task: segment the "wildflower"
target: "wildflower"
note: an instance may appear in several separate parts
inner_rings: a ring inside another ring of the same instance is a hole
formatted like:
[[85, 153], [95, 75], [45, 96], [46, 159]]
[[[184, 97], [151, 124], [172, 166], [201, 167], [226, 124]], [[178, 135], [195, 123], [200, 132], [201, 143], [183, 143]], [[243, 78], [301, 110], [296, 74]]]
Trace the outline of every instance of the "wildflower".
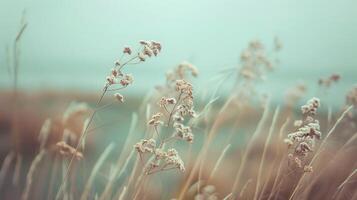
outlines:
[[180, 91], [180, 92], [188, 95], [192, 95], [193, 89], [192, 90], [192, 85], [186, 81], [184, 80], [177, 80], [176, 83], [176, 91]]
[[144, 54], [140, 52], [138, 55], [138, 57], [140, 60], [140, 61], [144, 62], [145, 60], [145, 54]]
[[320, 105], [320, 101], [316, 98], [311, 98], [306, 104], [301, 107], [302, 114], [306, 116], [304, 120], [298, 120], [293, 124], [299, 128], [295, 132], [288, 134], [287, 138], [284, 139], [284, 143], [285, 143], [289, 146], [287, 147], [293, 151], [288, 155], [289, 159], [295, 163], [297, 167], [302, 168], [303, 166], [303, 161], [302, 159], [308, 155], [308, 153], [313, 151], [315, 140], [321, 138], [321, 135], [319, 121], [313, 118], [316, 113], [317, 109]]
[[162, 97], [158, 103], [159, 106], [161, 107], [165, 107], [167, 105], [167, 101], [165, 97]]
[[107, 82], [108, 85], [112, 85], [115, 84], [115, 78], [112, 74], [111, 76], [107, 76], [106, 78]]
[[185, 170], [184, 164], [182, 160], [178, 154], [178, 152], [174, 149], [169, 149], [167, 152], [167, 156], [165, 160], [166, 164], [171, 165], [177, 167], [180, 171], [184, 172]]
[[123, 79], [120, 80], [120, 84], [123, 86], [128, 86], [128, 85], [133, 83], [133, 78], [131, 74], [125, 74], [123, 78]]
[[140, 40], [139, 43], [142, 45], [148, 45], [149, 43], [148, 42], [144, 40]]
[[144, 139], [134, 145], [134, 147], [138, 152], [139, 153], [150, 153], [154, 152], [154, 150], [156, 146], [156, 141], [154, 139], [150, 139], [148, 140]]
[[119, 102], [123, 103], [124, 102], [124, 98], [123, 95], [122, 95], [119, 93], [115, 93], [114, 96]]
[[176, 99], [174, 98], [167, 98], [166, 100], [167, 104], [176, 104]]
[[315, 115], [316, 115], [317, 108], [320, 106], [320, 101], [319, 99], [314, 97], [315, 98], [313, 98], [306, 103], [308, 104], [303, 105], [301, 108], [302, 113], [308, 115], [308, 114]]
[[154, 114], [150, 120], [149, 120], [148, 124], [151, 125], [155, 126], [162, 125], [163, 123], [163, 122], [159, 120], [163, 115], [163, 114], [159, 112], [159, 113]]
[[116, 60], [118, 61], [115, 61], [114, 65], [115, 63], [115, 66], [120, 66], [121, 65], [119, 60]]
[[176, 122], [174, 125], [175, 129], [175, 131], [174, 135], [190, 143], [194, 142], [193, 141], [194, 136], [193, 136], [192, 132], [191, 127], [187, 126], [185, 126], [182, 124]]
[[149, 56], [147, 57], [151, 57], [153, 54], [153, 50], [147, 46], [145, 46], [143, 52], [143, 54]]
[[327, 88], [331, 86], [332, 83], [335, 83], [339, 81], [341, 77], [339, 74], [333, 73], [335, 74], [333, 74], [326, 78], [321, 78], [318, 80], [318, 84], [321, 86], [323, 86]]
[[130, 47], [124, 47], [123, 52], [125, 54], [131, 55], [132, 51]]

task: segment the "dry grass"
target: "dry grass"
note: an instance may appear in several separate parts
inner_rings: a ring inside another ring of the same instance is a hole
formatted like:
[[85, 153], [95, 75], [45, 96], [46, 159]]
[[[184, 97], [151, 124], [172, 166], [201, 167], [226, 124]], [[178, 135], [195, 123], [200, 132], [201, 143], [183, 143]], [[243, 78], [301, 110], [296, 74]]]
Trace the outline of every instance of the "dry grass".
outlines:
[[[255, 199], [357, 199], [356, 160], [357, 145], [356, 124], [357, 112], [356, 107], [357, 91], [353, 88], [347, 96], [346, 106], [339, 111], [333, 112], [328, 105], [325, 111], [320, 106], [325, 100], [313, 98], [300, 108], [299, 99], [304, 97], [305, 86], [299, 86], [289, 90], [286, 100], [283, 104], [277, 105], [270, 101], [269, 96], [263, 96], [255, 88], [255, 83], [263, 79], [267, 72], [272, 71], [276, 65], [268, 55], [276, 56], [281, 47], [281, 42], [276, 38], [274, 47], [270, 54], [260, 41], [252, 41], [241, 55], [241, 61], [237, 70], [224, 72], [237, 74], [233, 88], [230, 95], [218, 97], [216, 91], [226, 86], [221, 82], [209, 89], [210, 95], [199, 102], [195, 96], [203, 93], [193, 91], [192, 79], [198, 76], [198, 68], [187, 62], [183, 62], [166, 74], [166, 81], [153, 92], [142, 98], [140, 103], [135, 103], [119, 92], [134, 83], [132, 75], [124, 73], [125, 66], [139, 64], [154, 56], [158, 55], [162, 48], [160, 43], [151, 41], [140, 41], [139, 49], [136, 53], [129, 47], [123, 48], [123, 56], [115, 62], [98, 99], [93, 105], [93, 98], [87, 99], [88, 103], [72, 102], [66, 110], [63, 106], [53, 111], [40, 110], [40, 106], [33, 106], [35, 112], [49, 114], [41, 117], [43, 125], [32, 126], [38, 140], [29, 146], [36, 151], [35, 155], [29, 155], [15, 145], [3, 156], [0, 174], [0, 199], [117, 199], [121, 200], [128, 199]], [[110, 141], [100, 129], [108, 125], [104, 116], [108, 107], [115, 108], [128, 108], [128, 113], [118, 113], [124, 117], [120, 125], [127, 128], [118, 141]], [[333, 82], [340, 80], [341, 76], [332, 76], [319, 82], [323, 87], [327, 87]], [[21, 117], [17, 115], [15, 124], [11, 119], [3, 120], [21, 132]], [[94, 144], [105, 140], [106, 148], [100, 148]], [[24, 139], [16, 132], [17, 145]]]

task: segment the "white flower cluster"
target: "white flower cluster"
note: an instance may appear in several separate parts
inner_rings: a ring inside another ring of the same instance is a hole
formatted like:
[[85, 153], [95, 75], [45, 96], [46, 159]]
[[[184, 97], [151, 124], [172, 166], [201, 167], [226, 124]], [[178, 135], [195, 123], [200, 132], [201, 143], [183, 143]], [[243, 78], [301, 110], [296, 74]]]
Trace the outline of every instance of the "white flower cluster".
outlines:
[[301, 107], [302, 114], [307, 115], [316, 115], [317, 109], [319, 106], [320, 108], [320, 101], [319, 99], [314, 97], [315, 98], [310, 99], [306, 104]]
[[160, 119], [163, 115], [163, 114], [159, 112], [159, 113], [154, 114], [150, 120], [149, 120], [148, 124], [151, 125], [155, 126], [156, 128], [158, 125], [162, 125], [163, 123]]
[[[123, 55], [120, 60], [115, 61], [114, 66], [111, 71], [110, 75], [106, 77], [106, 82], [104, 88], [106, 90], [111, 86], [116, 85], [120, 85], [121, 87], [122, 88], [117, 88], [112, 90], [117, 90], [122, 89], [128, 86], [133, 83], [134, 79], [132, 75], [130, 74], [125, 74], [121, 71], [125, 65], [134, 64], [145, 61], [146, 57], [150, 57], [153, 55], [157, 56], [161, 50], [162, 48], [160, 43], [159, 42], [151, 41], [140, 41], [141, 49], [137, 54], [132, 57], [127, 59], [126, 61], [122, 61], [122, 58], [125, 58], [125, 55], [130, 55], [133, 53], [131, 48], [127, 46], [128, 47], [124, 47], [123, 51]], [[114, 95], [114, 97], [121, 102], [124, 102], [124, 97], [120, 94], [118, 93]]]
[[143, 49], [142, 51], [138, 53], [138, 58], [139, 56], [140, 61], [145, 61], [146, 57], [157, 56], [160, 52], [162, 48], [161, 44], [159, 42], [151, 41], [146, 41], [142, 40], [141, 39], [140, 44], [143, 45]]
[[134, 148], [140, 153], [153, 153], [155, 148], [156, 148], [156, 141], [153, 139], [147, 139], [149, 140], [144, 139], [134, 145]]
[[171, 105], [177, 104], [175, 103], [177, 102], [175, 98], [172, 98], [162, 97], [159, 102], [158, 105], [161, 107], [166, 108], [166, 106]]
[[194, 77], [197, 77], [199, 72], [196, 66], [186, 61], [185, 61], [181, 63], [175, 68], [175, 69], [166, 73], [166, 78], [168, 82], [175, 82], [176, 80], [185, 79], [186, 79], [188, 73]]
[[314, 148], [315, 142], [316, 139], [320, 139], [321, 135], [319, 121], [313, 118], [316, 113], [317, 109], [320, 105], [320, 101], [316, 98], [312, 98], [312, 99], [308, 101], [306, 105], [302, 106], [302, 112], [305, 116], [305, 120], [298, 120], [293, 124], [299, 128], [295, 132], [288, 134], [287, 138], [284, 141], [292, 151], [288, 156], [291, 161], [296, 164], [296, 166], [300, 168], [304, 168], [304, 172], [308, 172], [312, 171], [311, 166], [304, 165], [302, 164], [304, 157], [308, 156], [308, 153], [312, 152]]
[[185, 170], [184, 164], [178, 153], [175, 149], [170, 149], [165, 152], [161, 147], [157, 147], [156, 142], [154, 139], [147, 139], [149, 140], [144, 139], [134, 145], [134, 147], [137, 151], [140, 154], [149, 153], [153, 155], [154, 156], [154, 160], [150, 162], [148, 166], [145, 170], [146, 174], [150, 174], [155, 172], [158, 171], [162, 171], [172, 169], [179, 169], [179, 170], [184, 172]]
[[249, 46], [241, 53], [241, 57], [240, 57], [242, 65], [242, 67], [240, 71], [240, 75], [241, 75], [246, 79], [252, 80], [258, 78], [262, 78], [263, 74], [263, 68], [265, 68], [272, 71], [273, 67], [272, 63], [270, 60], [266, 55], [266, 53], [263, 45], [260, 41], [256, 40], [251, 42], [250, 42]]
[[174, 135], [177, 137], [182, 139], [190, 143], [192, 143], [194, 138], [191, 127], [187, 126], [184, 126], [183, 124], [176, 122], [175, 121], [174, 125], [175, 131]]
[[119, 84], [124, 87], [125, 87], [133, 83], [134, 80], [132, 75], [130, 74], [121, 74], [123, 73], [116, 71], [118, 70], [113, 69], [112, 72], [112, 74], [106, 78], [107, 82], [107, 86], [116, 85], [114, 84]]
[[169, 149], [165, 155], [164, 159], [165, 163], [166, 166], [167, 164], [167, 167], [173, 166], [179, 169], [179, 170], [184, 172], [185, 170], [184, 164], [182, 160], [178, 154], [178, 152], [174, 149]]

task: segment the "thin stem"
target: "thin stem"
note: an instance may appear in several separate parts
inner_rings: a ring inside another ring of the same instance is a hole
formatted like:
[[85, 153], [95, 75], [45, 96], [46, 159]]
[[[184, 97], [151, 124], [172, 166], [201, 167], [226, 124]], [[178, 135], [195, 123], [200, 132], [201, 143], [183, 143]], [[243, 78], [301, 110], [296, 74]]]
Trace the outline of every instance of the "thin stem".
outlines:
[[137, 58], [138, 58], [138, 55], [133, 57], [132, 58], [125, 62], [120, 66], [118, 70], [120, 70], [126, 65]]
[[183, 92], [181, 91], [177, 100], [177, 101], [173, 107], [173, 108], [170, 113], [168, 121], [167, 126], [170, 126], [170, 124], [172, 116], [173, 115], [176, 108], [176, 107], [180, 101], [181, 99], [181, 95], [182, 97]]
[[157, 126], [154, 126], [155, 133], [157, 134], [158, 138], [160, 141], [161, 144], [162, 140], [162, 139], [157, 129]]
[[116, 91], [121, 90], [127, 87], [128, 86], [123, 86], [123, 87], [111, 89], [107, 89], [107, 91]]
[[[83, 139], [87, 133], [88, 131], [88, 129], [97, 111], [97, 109], [104, 96], [107, 91], [108, 87], [106, 86], [103, 91], [99, 99], [96, 104], [96, 108], [92, 114], [89, 120], [89, 121], [86, 126], [85, 129], [81, 135], [76, 146], [75, 151], [77, 152]], [[58, 200], [61, 196], [61, 195], [63, 188], [64, 185], [67, 181], [69, 177], [70, 169], [72, 167], [73, 159], [74, 161], [74, 156], [73, 154], [70, 160], [70, 161], [66, 170], [65, 176], [61, 184], [58, 192], [56, 196], [56, 200]]]

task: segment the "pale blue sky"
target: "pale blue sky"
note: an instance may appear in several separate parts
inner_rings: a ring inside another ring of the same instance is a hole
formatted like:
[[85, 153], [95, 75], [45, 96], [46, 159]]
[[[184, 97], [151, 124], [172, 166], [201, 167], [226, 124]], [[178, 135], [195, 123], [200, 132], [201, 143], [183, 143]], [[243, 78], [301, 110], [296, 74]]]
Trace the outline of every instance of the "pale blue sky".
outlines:
[[[274, 37], [279, 36], [283, 42], [284, 48], [280, 55], [281, 65], [270, 79], [276, 90], [280, 90], [300, 80], [314, 82], [320, 76], [326, 76], [333, 72], [338, 72], [346, 78], [340, 89], [346, 91], [351, 83], [357, 82], [357, 55], [357, 1], [353, 0], [310, 1], [274, 0], [259, 1], [255, 0], [140, 0], [77, 1], [73, 0], [0, 0], [0, 7], [0, 83], [4, 88], [10, 84], [5, 65], [5, 46], [10, 45], [19, 27], [22, 10], [26, 7], [28, 26], [21, 43], [22, 53], [22, 62], [20, 74], [20, 86], [24, 88], [39, 88], [43, 87], [65, 89], [99, 88], [113, 60], [120, 55], [121, 47], [127, 44], [133, 45], [139, 40], [144, 39], [161, 41], [163, 45], [163, 53], [143, 66], [137, 66], [130, 70], [137, 78], [135, 87], [140, 90], [152, 87], [163, 79], [163, 72], [183, 60], [189, 60], [199, 67], [202, 75], [197, 84], [204, 85], [211, 76], [228, 64], [234, 66], [237, 62], [240, 52], [251, 39], [259, 39], [271, 46]], [[285, 85], [279, 84], [284, 81]]]

